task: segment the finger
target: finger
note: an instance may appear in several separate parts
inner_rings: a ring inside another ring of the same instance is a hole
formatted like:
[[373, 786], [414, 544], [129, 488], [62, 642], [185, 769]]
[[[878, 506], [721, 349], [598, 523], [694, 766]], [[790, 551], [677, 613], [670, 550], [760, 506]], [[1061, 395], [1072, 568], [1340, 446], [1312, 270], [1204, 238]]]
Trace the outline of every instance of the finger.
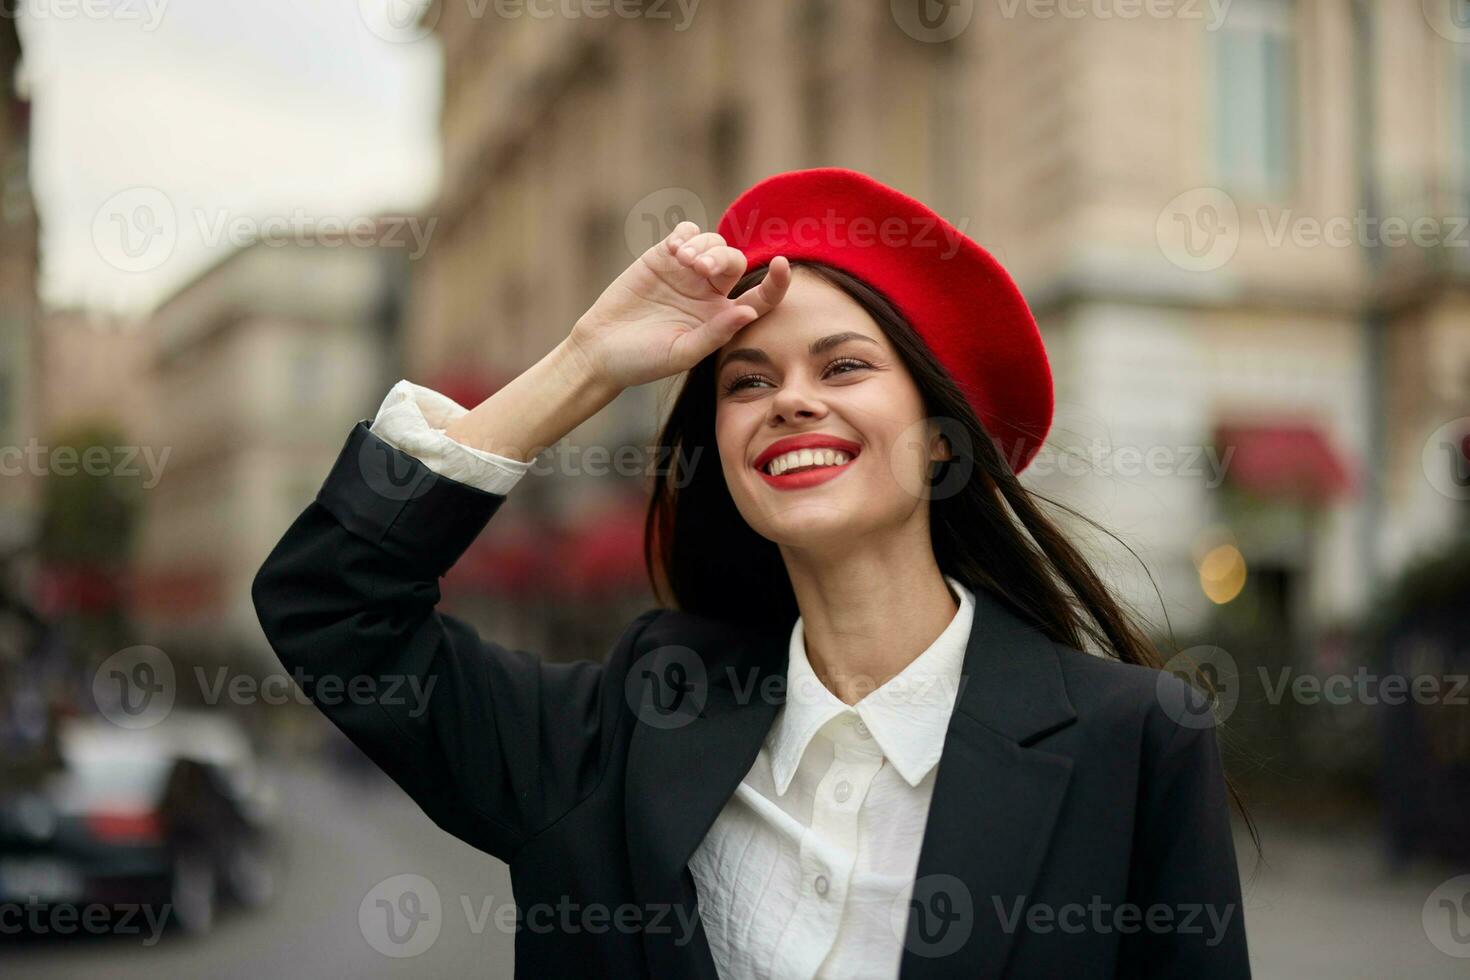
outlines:
[[674, 252], [689, 239], [700, 232], [698, 224], [689, 220], [679, 221], [662, 243], [670, 254]]
[[677, 223], [666, 237], [650, 246], [641, 258], [653, 268], [662, 272], [676, 271], [681, 265], [674, 255], [682, 244], [700, 232], [698, 224], [692, 221], [687, 220]]
[[783, 299], [791, 282], [791, 268], [788, 260], [783, 256], [777, 256], [770, 262], [767, 273], [758, 286], [754, 289], [747, 291], [735, 300], [736, 304], [749, 306], [755, 310], [757, 317], [765, 315]]
[[675, 254], [680, 264], [687, 267], [691, 266], [707, 251], [712, 248], [726, 245], [724, 238], [716, 232], [704, 232], [693, 236], [677, 247]]
[[706, 251], [693, 262], [693, 268], [708, 278], [714, 290], [723, 296], [728, 295], [730, 291], [744, 274], [747, 264], [744, 254], [739, 249], [726, 245], [718, 245]]
[[758, 318], [751, 307], [735, 305], [723, 310], [709, 321], [679, 338], [676, 345], [682, 349], [676, 357], [680, 362], [692, 365], [720, 348], [741, 329]]

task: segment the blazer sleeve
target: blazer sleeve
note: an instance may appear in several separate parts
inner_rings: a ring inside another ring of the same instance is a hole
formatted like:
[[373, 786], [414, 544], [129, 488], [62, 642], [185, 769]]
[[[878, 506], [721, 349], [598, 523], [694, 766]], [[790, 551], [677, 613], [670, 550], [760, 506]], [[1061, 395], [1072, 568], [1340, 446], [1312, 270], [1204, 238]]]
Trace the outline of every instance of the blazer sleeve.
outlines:
[[[1133, 978], [1207, 977], [1211, 980], [1239, 980], [1251, 977], [1240, 882], [1229, 814], [1228, 799], [1216, 731], [1207, 709], [1187, 717], [1188, 725], [1175, 721], [1156, 698], [1145, 728], [1145, 757], [1129, 890], [1129, 906], [1137, 909], [1138, 929], [1122, 936], [1119, 976]], [[1179, 678], [1168, 677], [1160, 683], [1176, 683], [1184, 688], [1172, 702], [1180, 705], [1203, 696]]]
[[630, 623], [604, 665], [586, 661], [553, 665], [532, 654], [481, 639], [470, 625], [437, 611], [440, 580], [507, 498], [441, 476], [372, 433], [365, 422], [357, 424], [315, 499], [292, 524], [253, 579], [252, 596], [264, 633], [283, 665], [318, 708], [416, 801], [442, 829], [503, 860], [587, 796], [605, 770], [618, 725], [627, 721], [620, 685], [603, 682], [615, 663], [628, 660], [641, 632], [662, 610], [650, 609]]

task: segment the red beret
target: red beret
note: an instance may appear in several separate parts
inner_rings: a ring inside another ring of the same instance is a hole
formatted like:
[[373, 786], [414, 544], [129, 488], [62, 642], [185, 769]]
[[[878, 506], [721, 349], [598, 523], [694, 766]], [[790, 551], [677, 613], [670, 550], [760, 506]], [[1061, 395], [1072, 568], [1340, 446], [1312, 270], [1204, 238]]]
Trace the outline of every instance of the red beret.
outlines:
[[766, 266], [775, 256], [820, 261], [857, 277], [884, 294], [915, 329], [961, 387], [982, 424], [1019, 475], [1037, 453], [1050, 428], [1053, 411], [1053, 385], [1048, 359], [1034, 317], [1012, 278], [990, 253], [920, 202], [853, 169], [829, 167], [791, 171], [767, 177], [740, 194], [720, 219], [717, 232], [746, 256], [748, 270]]

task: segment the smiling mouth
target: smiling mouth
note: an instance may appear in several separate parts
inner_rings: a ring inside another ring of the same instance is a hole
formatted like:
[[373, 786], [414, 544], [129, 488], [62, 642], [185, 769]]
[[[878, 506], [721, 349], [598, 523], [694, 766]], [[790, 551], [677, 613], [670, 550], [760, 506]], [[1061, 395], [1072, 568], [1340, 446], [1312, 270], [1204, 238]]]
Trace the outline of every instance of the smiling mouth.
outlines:
[[779, 477], [784, 475], [806, 473], [821, 470], [838, 470], [855, 460], [858, 454], [831, 448], [818, 448], [793, 451], [774, 457], [757, 470], [768, 477]]

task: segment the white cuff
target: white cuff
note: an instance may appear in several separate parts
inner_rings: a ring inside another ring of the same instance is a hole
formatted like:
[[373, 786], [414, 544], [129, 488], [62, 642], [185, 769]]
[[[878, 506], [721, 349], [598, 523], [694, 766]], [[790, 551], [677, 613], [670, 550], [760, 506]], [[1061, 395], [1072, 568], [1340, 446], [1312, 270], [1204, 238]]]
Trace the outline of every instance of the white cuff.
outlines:
[[517, 460], [464, 445], [447, 436], [443, 430], [453, 421], [467, 413], [467, 409], [440, 392], [401, 379], [386, 396], [370, 428], [375, 435], [420, 461], [436, 474], [490, 493], [506, 495], [530, 468], [530, 462]]

